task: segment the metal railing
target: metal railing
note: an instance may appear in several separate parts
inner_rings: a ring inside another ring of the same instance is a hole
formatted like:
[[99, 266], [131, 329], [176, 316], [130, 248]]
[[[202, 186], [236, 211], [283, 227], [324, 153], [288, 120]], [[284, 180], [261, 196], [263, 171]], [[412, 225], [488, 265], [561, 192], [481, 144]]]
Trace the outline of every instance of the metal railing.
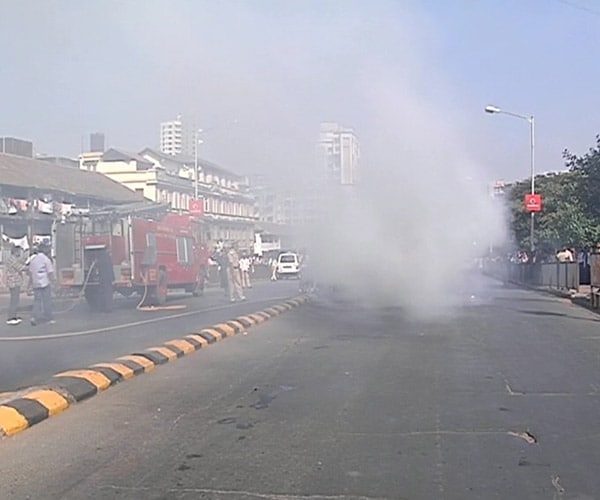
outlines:
[[574, 290], [579, 291], [580, 279], [580, 265], [576, 262], [561, 262], [537, 264], [527, 264], [496, 261], [491, 261], [484, 264], [484, 271], [489, 274], [505, 281], [533, 286], [545, 287], [560, 290]]

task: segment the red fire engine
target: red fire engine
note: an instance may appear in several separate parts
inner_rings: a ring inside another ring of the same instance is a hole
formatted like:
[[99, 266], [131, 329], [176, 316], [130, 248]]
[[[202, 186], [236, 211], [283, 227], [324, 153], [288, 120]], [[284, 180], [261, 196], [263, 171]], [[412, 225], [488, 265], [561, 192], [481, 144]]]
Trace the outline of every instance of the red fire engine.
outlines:
[[86, 300], [92, 309], [110, 309], [114, 290], [127, 297], [137, 292], [142, 298], [141, 305], [160, 305], [165, 303], [169, 289], [182, 289], [195, 295], [201, 294], [204, 288], [208, 263], [208, 253], [201, 244], [192, 218], [187, 215], [166, 214], [154, 219], [131, 216], [108, 220], [100, 220], [92, 217], [79, 225], [78, 252], [72, 266], [59, 269], [61, 287], [84, 293]]

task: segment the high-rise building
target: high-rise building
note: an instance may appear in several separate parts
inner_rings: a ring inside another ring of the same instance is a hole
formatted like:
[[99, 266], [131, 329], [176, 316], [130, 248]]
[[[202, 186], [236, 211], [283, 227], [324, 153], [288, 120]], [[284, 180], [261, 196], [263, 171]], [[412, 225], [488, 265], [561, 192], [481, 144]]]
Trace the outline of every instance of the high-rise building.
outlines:
[[90, 133], [90, 152], [105, 152], [105, 134], [100, 132]]
[[353, 129], [344, 127], [337, 123], [329, 122], [321, 123], [318, 149], [322, 172], [326, 174], [329, 181], [336, 184], [347, 185], [352, 185], [356, 184], [360, 154], [359, 141]]
[[172, 155], [184, 155], [190, 157], [194, 155], [194, 147], [193, 128], [189, 128], [179, 115], [176, 120], [169, 121], [161, 123], [160, 132], [160, 149], [162, 153]]
[[162, 122], [160, 126], [160, 149], [162, 153], [173, 155], [177, 155], [182, 153], [183, 131], [183, 124], [180, 117], [177, 119], [172, 121]]

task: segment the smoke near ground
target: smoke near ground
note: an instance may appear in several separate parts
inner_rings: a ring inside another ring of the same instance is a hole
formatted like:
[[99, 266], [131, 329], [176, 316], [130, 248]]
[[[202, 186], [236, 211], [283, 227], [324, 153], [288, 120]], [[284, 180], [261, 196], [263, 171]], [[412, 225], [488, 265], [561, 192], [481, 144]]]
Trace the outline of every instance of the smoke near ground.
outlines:
[[502, 208], [489, 195], [483, 169], [470, 161], [468, 141], [456, 127], [445, 124], [445, 113], [454, 112], [449, 106], [434, 105], [419, 97], [415, 81], [408, 78], [398, 80], [382, 76], [364, 93], [371, 112], [368, 127], [363, 133], [363, 155], [359, 183], [355, 186], [331, 186], [326, 189], [324, 215], [320, 223], [302, 235], [308, 243], [318, 278], [323, 284], [341, 287], [347, 293], [373, 305], [400, 306], [419, 316], [445, 312], [471, 295], [465, 288], [465, 278], [470, 281], [475, 270], [465, 270], [492, 245], [500, 244], [506, 235]]

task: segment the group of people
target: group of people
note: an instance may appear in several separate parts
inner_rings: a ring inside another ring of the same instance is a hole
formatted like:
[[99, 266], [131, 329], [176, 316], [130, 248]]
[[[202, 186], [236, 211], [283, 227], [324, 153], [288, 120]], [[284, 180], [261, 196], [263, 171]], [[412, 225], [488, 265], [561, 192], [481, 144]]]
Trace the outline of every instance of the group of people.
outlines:
[[55, 274], [54, 267], [50, 255], [50, 247], [42, 245], [33, 248], [31, 255], [27, 256], [17, 245], [12, 247], [6, 263], [6, 279], [10, 294], [8, 311], [6, 324], [14, 326], [18, 325], [23, 321], [18, 312], [21, 293], [25, 287], [33, 290], [33, 308], [30, 322], [33, 326], [43, 323], [54, 323], [51, 287]]
[[221, 287], [223, 288], [225, 295], [232, 302], [247, 300], [242, 290], [252, 288], [250, 277], [253, 270], [253, 261], [251, 257], [245, 253], [240, 255], [237, 244], [233, 243], [227, 248], [223, 247], [213, 254], [211, 258], [218, 265]]
[[588, 263], [590, 251], [586, 249], [577, 250], [567, 246], [560, 247], [554, 252], [542, 249], [538, 249], [532, 253], [525, 250], [520, 250], [508, 255], [508, 260], [513, 263], [527, 264], [530, 263], [546, 263], [559, 262], [563, 263], [570, 262]]

